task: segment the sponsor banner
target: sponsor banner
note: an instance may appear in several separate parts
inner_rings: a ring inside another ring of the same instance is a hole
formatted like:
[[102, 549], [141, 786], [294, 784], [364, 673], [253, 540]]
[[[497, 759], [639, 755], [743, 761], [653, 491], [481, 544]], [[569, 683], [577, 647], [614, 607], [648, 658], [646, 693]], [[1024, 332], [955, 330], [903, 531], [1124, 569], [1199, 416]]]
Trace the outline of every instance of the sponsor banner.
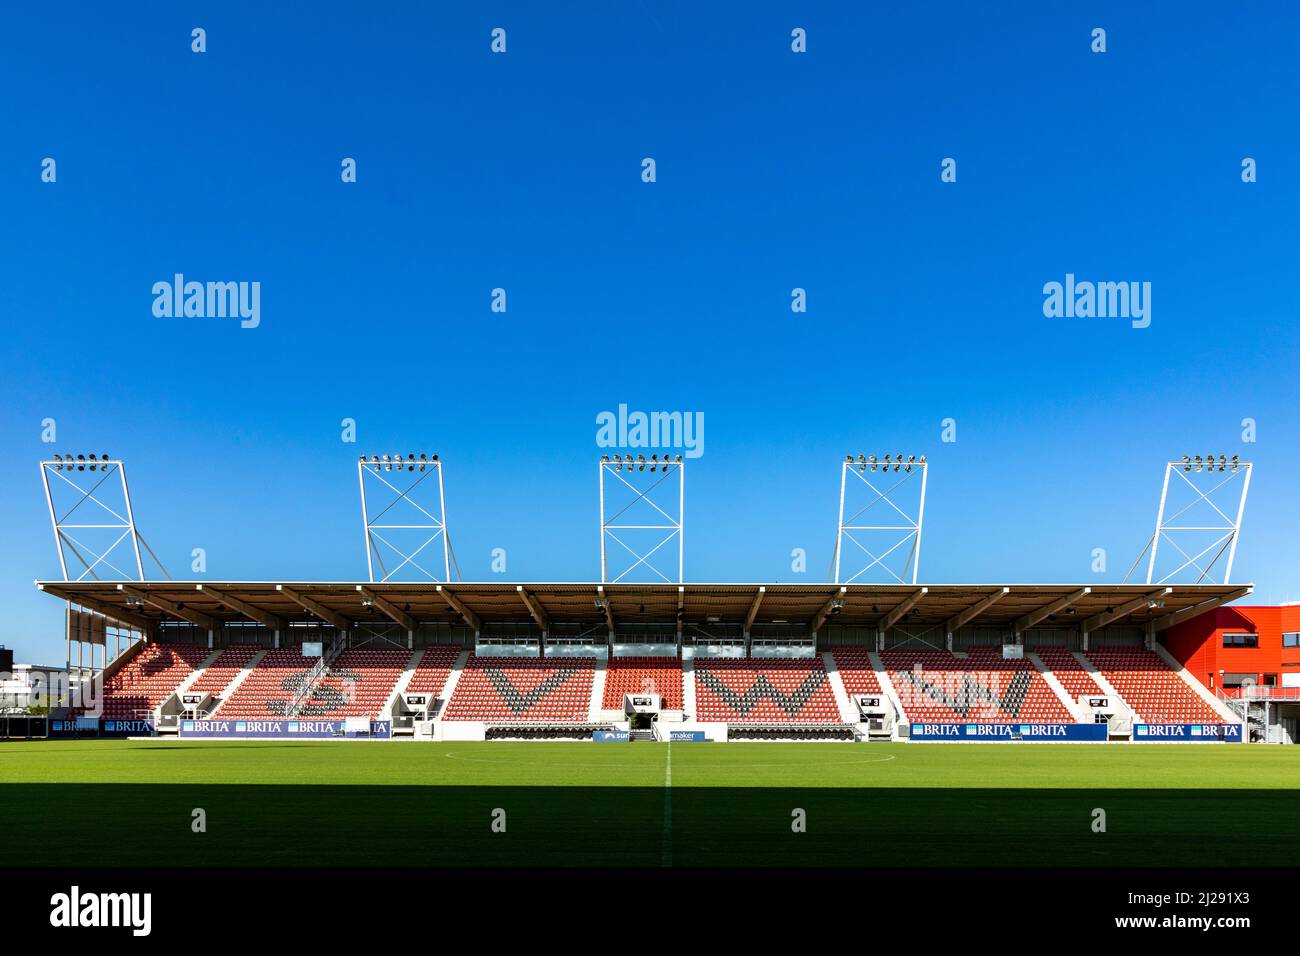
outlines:
[[704, 731], [673, 730], [669, 732], [669, 742], [704, 742], [708, 739]]
[[911, 739], [921, 741], [1010, 741], [1057, 742], [1106, 741], [1108, 736], [1107, 724], [996, 723], [992, 724], [934, 723], [912, 723], [911, 728]]
[[592, 741], [600, 743], [609, 742], [630, 742], [630, 734], [626, 731], [610, 730], [606, 731], [600, 730], [592, 732]]
[[100, 718], [80, 717], [75, 719], [51, 720], [49, 724], [50, 734], [54, 736], [96, 736], [100, 733]]
[[85, 736], [114, 737], [153, 736], [155, 732], [155, 725], [153, 720], [122, 720], [81, 717], [69, 720], [50, 720], [50, 735], [55, 736]]
[[153, 720], [110, 720], [106, 719], [101, 722], [101, 736], [108, 737], [122, 737], [153, 736], [155, 732], [155, 725]]
[[245, 737], [314, 739], [340, 737], [377, 737], [386, 738], [391, 736], [391, 721], [369, 721], [369, 732], [358, 729], [349, 730], [345, 721], [272, 719], [268, 720], [181, 720], [179, 730], [180, 736], [198, 738]]
[[1240, 724], [1134, 724], [1134, 741], [1165, 742], [1180, 742], [1184, 741], [1199, 742], [1242, 742], [1242, 728]]

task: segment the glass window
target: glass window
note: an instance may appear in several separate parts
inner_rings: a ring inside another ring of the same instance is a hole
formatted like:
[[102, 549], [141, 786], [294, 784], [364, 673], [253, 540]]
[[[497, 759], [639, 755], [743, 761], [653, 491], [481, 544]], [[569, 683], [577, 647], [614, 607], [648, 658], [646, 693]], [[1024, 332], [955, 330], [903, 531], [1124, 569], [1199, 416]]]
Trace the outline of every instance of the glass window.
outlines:
[[1258, 636], [1255, 634], [1223, 634], [1223, 648], [1236, 647], [1253, 648], [1258, 646]]
[[1300, 647], [1300, 633], [1294, 632], [1282, 634], [1282, 641], [1283, 647], [1290, 648]]

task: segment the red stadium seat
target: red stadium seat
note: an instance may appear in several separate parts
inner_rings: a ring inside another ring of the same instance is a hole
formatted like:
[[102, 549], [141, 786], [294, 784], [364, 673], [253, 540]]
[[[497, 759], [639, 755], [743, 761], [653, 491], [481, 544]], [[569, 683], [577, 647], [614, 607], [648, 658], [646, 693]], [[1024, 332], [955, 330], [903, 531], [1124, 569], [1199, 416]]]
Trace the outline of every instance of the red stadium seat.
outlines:
[[842, 723], [843, 719], [819, 654], [812, 659], [695, 659], [696, 716], [700, 721], [739, 723]]
[[971, 648], [962, 659], [944, 650], [891, 650], [881, 655], [905, 714], [910, 722], [1013, 723], [1075, 723], [1074, 718], [1029, 659], [1003, 659], [1000, 647]]
[[659, 695], [661, 710], [682, 710], [682, 676], [680, 660], [675, 657], [633, 657], [611, 658], [608, 665], [602, 703], [602, 708], [608, 710], [622, 709], [625, 694], [651, 693]]
[[149, 719], [155, 708], [170, 696], [177, 688], [212, 652], [202, 645], [155, 643], [148, 644], [105, 683], [103, 697], [103, 717], [110, 719]]
[[443, 719], [486, 722], [506, 720], [526, 721], [585, 722], [589, 717], [595, 661], [591, 658], [545, 659], [471, 656], [444, 711]]
[[1155, 653], [1145, 648], [1128, 647], [1092, 649], [1085, 654], [1144, 723], [1223, 723], [1223, 717], [1198, 695]]

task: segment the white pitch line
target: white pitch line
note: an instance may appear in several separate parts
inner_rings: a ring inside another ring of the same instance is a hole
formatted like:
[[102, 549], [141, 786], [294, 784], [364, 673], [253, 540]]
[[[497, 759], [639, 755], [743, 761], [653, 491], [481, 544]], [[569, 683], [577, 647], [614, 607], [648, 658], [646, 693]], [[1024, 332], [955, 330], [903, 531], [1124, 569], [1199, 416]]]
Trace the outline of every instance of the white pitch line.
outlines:
[[671, 742], [669, 740], [667, 747], [663, 826], [663, 839], [662, 866], [667, 867], [672, 867], [672, 799], [671, 794], [672, 780]]

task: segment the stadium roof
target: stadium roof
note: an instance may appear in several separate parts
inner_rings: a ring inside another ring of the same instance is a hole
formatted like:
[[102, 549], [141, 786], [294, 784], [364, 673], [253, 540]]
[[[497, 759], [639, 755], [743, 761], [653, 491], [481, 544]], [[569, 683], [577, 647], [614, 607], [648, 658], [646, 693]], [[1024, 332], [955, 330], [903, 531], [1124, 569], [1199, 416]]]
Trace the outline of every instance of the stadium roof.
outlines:
[[950, 632], [969, 624], [1003, 625], [1020, 632], [1034, 626], [1071, 626], [1092, 632], [1111, 624], [1140, 625], [1159, 631], [1251, 593], [1251, 585], [1096, 585], [1068, 584], [984, 585], [682, 584], [509, 583], [207, 582], [73, 582], [37, 582], [38, 589], [146, 631], [161, 621], [184, 621], [210, 628], [229, 621], [253, 621], [280, 628], [290, 621], [316, 620], [346, 628], [355, 622], [392, 621], [411, 629], [421, 623], [480, 624], [532, 620], [544, 628], [551, 622], [627, 624], [698, 622], [743, 624], [805, 624], [816, 630], [830, 620], [839, 625], [876, 627], [887, 632], [898, 623], [944, 625]]

